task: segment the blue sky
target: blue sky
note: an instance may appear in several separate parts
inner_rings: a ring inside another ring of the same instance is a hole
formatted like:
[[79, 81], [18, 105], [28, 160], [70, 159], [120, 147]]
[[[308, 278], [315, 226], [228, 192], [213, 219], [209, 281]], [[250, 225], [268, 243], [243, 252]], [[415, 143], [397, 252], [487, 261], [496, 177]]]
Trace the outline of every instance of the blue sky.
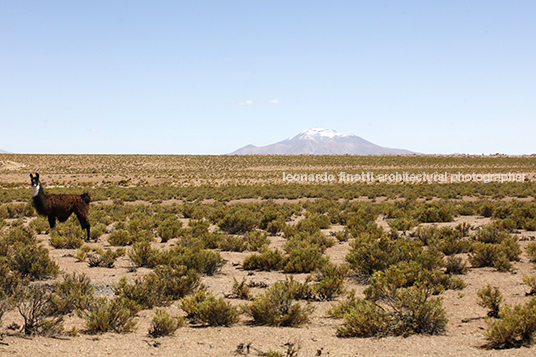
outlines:
[[233, 1], [18, 1], [0, 0], [0, 149], [20, 153], [221, 154], [228, 153], [248, 144], [260, 146], [278, 142], [314, 126], [357, 135], [379, 145], [426, 153], [529, 154], [536, 151], [536, 1], [336, 1], [251, 0]]

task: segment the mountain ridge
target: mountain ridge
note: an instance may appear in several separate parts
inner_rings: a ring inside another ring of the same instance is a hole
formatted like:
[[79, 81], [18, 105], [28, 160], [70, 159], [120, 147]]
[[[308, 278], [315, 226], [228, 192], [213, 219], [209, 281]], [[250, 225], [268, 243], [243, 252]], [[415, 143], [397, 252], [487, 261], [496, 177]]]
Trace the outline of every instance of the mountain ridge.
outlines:
[[247, 145], [232, 152], [227, 155], [301, 155], [305, 154], [314, 155], [386, 155], [417, 154], [408, 150], [383, 147], [375, 144], [353, 134], [347, 134], [338, 132], [333, 130], [318, 128], [310, 128], [292, 137], [276, 143], [259, 147], [251, 144]]

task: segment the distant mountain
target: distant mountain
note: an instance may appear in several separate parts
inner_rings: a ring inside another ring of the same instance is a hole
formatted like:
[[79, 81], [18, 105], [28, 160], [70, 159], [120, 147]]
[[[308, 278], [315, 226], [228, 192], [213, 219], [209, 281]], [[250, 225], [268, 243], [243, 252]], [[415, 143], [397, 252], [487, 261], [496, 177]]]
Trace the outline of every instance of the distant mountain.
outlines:
[[293, 137], [270, 145], [259, 147], [252, 145], [248, 145], [237, 150], [228, 155], [250, 155], [261, 154], [284, 155], [298, 155], [302, 154], [319, 155], [342, 155], [346, 154], [355, 155], [374, 155], [397, 154], [414, 154], [414, 152], [401, 149], [386, 148], [372, 143], [358, 136], [351, 134], [345, 134], [330, 130], [319, 128], [313, 128], [304, 131]]
[[10, 153], [1, 149], [0, 150], [0, 154], [5, 154]]

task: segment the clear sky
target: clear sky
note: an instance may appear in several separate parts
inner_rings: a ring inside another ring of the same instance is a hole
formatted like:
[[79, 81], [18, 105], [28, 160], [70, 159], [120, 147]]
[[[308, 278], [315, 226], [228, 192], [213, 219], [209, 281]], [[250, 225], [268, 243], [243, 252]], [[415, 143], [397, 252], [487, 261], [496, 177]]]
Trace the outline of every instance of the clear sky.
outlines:
[[517, 154], [536, 153], [536, 4], [535, 0], [364, 1], [266, 0], [84, 1], [26, 1], [0, 0], [0, 149], [18, 153], [225, 154], [248, 144], [260, 146], [275, 143], [314, 126], [357, 135], [378, 145], [426, 153]]

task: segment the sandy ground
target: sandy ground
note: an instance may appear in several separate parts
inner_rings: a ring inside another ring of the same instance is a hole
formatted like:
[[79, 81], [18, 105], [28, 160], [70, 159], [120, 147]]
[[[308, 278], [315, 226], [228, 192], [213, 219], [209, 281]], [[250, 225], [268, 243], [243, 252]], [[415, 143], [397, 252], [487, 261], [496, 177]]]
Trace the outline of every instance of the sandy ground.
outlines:
[[[75, 315], [67, 317], [64, 323], [66, 330], [76, 326], [79, 331], [78, 336], [57, 338], [43, 337], [27, 337], [11, 327], [23, 325], [22, 318], [15, 309], [5, 316], [1, 329], [0, 356], [212, 356], [261, 355], [269, 350], [277, 350], [285, 355], [290, 344], [299, 349], [296, 356], [528, 356], [536, 353], [534, 349], [486, 350], [481, 347], [486, 343], [482, 333], [486, 327], [485, 318], [487, 310], [477, 305], [476, 291], [489, 283], [500, 288], [508, 304], [526, 303], [528, 288], [522, 281], [522, 276], [534, 273], [534, 267], [524, 252], [520, 262], [515, 263], [516, 270], [512, 273], [500, 273], [491, 268], [471, 269], [469, 273], [462, 277], [469, 285], [462, 291], [448, 291], [442, 295], [449, 320], [447, 334], [440, 336], [421, 336], [358, 339], [343, 339], [336, 337], [336, 328], [343, 321], [328, 317], [326, 310], [333, 302], [314, 302], [315, 309], [310, 323], [300, 328], [281, 328], [252, 326], [246, 316], [241, 316], [241, 321], [233, 327], [202, 327], [193, 325], [180, 328], [173, 336], [155, 339], [147, 334], [154, 312], [150, 310], [141, 311], [136, 318], [138, 325], [136, 332], [124, 334], [109, 333], [98, 335], [84, 334], [84, 321]], [[49, 235], [38, 235], [43, 245], [49, 247], [51, 256], [60, 266], [62, 273], [83, 272], [89, 276], [99, 295], [113, 296], [112, 286], [124, 275], [131, 279], [146, 274], [150, 270], [142, 268], [132, 272], [129, 260], [125, 257], [120, 258], [113, 269], [103, 268], [89, 268], [87, 262], [79, 262], [73, 257], [75, 250], [55, 249], [49, 245]], [[220, 252], [227, 261], [220, 273], [203, 279], [210, 292], [217, 296], [230, 294], [234, 279], [270, 285], [276, 281], [285, 279], [288, 275], [277, 272], [245, 272], [241, 267], [242, 260], [252, 252], [237, 253]], [[334, 263], [342, 263], [350, 245], [346, 241], [328, 249], [326, 253]], [[478, 227], [490, 222], [485, 217], [459, 217], [453, 222], [441, 225], [456, 225], [461, 222], [468, 222], [473, 227]], [[517, 232], [523, 251], [536, 234], [532, 232]], [[349, 277], [346, 282], [347, 289], [356, 289], [359, 296], [365, 288], [354, 277]], [[282, 247], [284, 240], [281, 236], [271, 237], [273, 247]], [[173, 314], [184, 314], [175, 303], [166, 309]], [[91, 246], [109, 247], [104, 236]], [[342, 229], [342, 226], [333, 226], [326, 234]], [[229, 299], [234, 304], [243, 304], [243, 300]], [[295, 279], [303, 281], [306, 275], [295, 275]], [[252, 288], [254, 294], [264, 291], [259, 288]], [[380, 217], [378, 222], [386, 227], [386, 222]], [[245, 348], [238, 350], [239, 345], [249, 346], [249, 350]]]

